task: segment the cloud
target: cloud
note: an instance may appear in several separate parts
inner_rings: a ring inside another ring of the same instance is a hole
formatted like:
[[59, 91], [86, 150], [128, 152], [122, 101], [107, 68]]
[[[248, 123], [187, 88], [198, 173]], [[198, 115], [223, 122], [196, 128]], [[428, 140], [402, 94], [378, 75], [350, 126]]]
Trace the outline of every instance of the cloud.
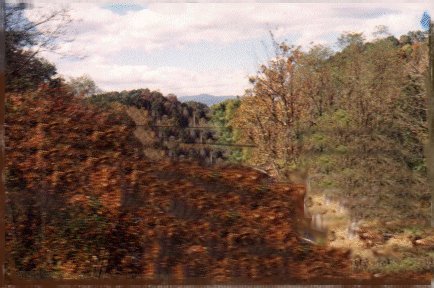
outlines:
[[[78, 31], [75, 41], [68, 49], [72, 51], [81, 49], [89, 54], [102, 53], [111, 54], [128, 49], [141, 49], [145, 54], [158, 49], [178, 47], [202, 41], [207, 41], [215, 43], [228, 43], [245, 40], [266, 34], [268, 30], [276, 30], [277, 35], [288, 34], [302, 31], [305, 35], [297, 44], [306, 44], [332, 32], [338, 33], [344, 30], [366, 30], [366, 22], [374, 22], [378, 25], [386, 22], [395, 25], [420, 16], [423, 11], [420, 6], [408, 3], [398, 3], [389, 8], [390, 4], [363, 4], [355, 3], [347, 4], [309, 3], [299, 4], [277, 3], [256, 3], [252, 4], [238, 3], [150, 3], [146, 9], [128, 11], [128, 13], [120, 14], [95, 4], [74, 3], [70, 5], [72, 17], [76, 20], [72, 30]], [[418, 28], [418, 20], [408, 27], [401, 25], [394, 30], [402, 32], [408, 28]]]
[[[66, 75], [76, 76], [85, 73], [89, 74], [104, 89], [127, 89], [145, 87], [162, 90], [180, 95], [205, 93], [226, 94], [242, 93], [243, 87], [247, 86], [245, 67], [231, 68], [222, 63], [222, 68], [204, 73], [199, 69], [171, 66], [166, 64], [149, 66], [142, 62], [136, 65], [115, 63], [114, 56], [134, 50], [138, 51], [147, 57], [152, 57], [157, 51], [160, 56], [162, 51], [188, 49], [189, 45], [204, 43], [220, 46], [256, 39], [268, 39], [268, 30], [272, 31], [278, 40], [282, 40], [289, 35], [298, 35], [289, 40], [294, 44], [305, 46], [312, 42], [326, 44], [335, 44], [337, 35], [346, 31], [363, 32], [369, 38], [377, 25], [387, 25], [391, 33], [397, 36], [406, 33], [410, 30], [418, 30], [420, 18], [424, 10], [429, 10], [434, 15], [434, 2], [421, 1], [414, 3], [269, 3], [150, 3], [143, 9], [128, 9], [120, 13], [114, 9], [107, 9], [107, 4], [89, 3], [70, 3], [71, 15], [74, 20], [70, 32], [76, 36], [73, 42], [63, 44], [59, 52], [66, 54], [88, 55], [85, 59], [78, 61], [68, 58], [60, 58], [52, 53], [45, 56], [57, 64], [60, 72]], [[31, 17], [38, 14], [38, 4], [34, 9], [27, 14]], [[205, 59], [197, 65], [207, 65]], [[40, 9], [45, 9], [46, 5], [39, 5]]]
[[206, 73], [175, 67], [166, 66], [154, 68], [144, 65], [120, 65], [108, 63], [104, 61], [95, 61], [90, 65], [85, 65], [79, 60], [74, 62], [62, 62], [59, 67], [59, 71], [69, 71], [65, 77], [76, 77], [85, 74], [89, 74], [101, 89], [108, 91], [117, 90], [147, 88], [154, 90], [159, 90], [164, 94], [174, 93], [179, 96], [200, 94], [206, 91], [214, 95], [225, 95], [229, 90], [233, 94], [241, 95], [244, 91], [248, 75], [241, 70], [231, 70], [223, 69], [210, 71]]

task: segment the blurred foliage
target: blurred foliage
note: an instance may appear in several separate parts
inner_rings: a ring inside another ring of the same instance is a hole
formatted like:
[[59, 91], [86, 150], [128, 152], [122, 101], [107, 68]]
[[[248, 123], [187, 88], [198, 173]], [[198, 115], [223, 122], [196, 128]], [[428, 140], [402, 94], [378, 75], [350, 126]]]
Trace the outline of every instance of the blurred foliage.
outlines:
[[213, 283], [226, 283], [241, 278], [256, 281], [281, 277], [295, 279], [318, 277], [343, 277], [350, 272], [349, 252], [321, 247], [307, 247], [296, 234], [297, 219], [303, 214], [302, 188], [274, 182], [266, 176], [254, 170], [240, 166], [231, 166], [207, 168], [191, 162], [152, 161], [142, 154], [142, 145], [134, 135], [135, 125], [122, 105], [113, 106], [108, 110], [85, 102], [87, 98], [76, 98], [66, 86], [54, 89], [44, 88], [25, 94], [8, 94], [6, 120], [9, 138], [7, 144], [11, 149], [7, 150], [6, 202], [6, 268], [9, 276], [20, 271], [28, 276], [71, 278], [113, 276], [133, 273], [151, 281], [158, 281], [164, 276], [179, 282], [198, 277]]

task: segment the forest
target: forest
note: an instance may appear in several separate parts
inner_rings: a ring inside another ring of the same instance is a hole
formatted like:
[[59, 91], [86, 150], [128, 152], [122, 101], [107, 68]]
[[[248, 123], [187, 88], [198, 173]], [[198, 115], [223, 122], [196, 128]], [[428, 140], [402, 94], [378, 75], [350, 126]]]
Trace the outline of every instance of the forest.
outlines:
[[[55, 66], [29, 47], [57, 42], [46, 38], [62, 34], [62, 27], [49, 33], [37, 30], [37, 24], [25, 19], [20, 7], [8, 6], [6, 10], [5, 184], [6, 196], [6, 275], [10, 281], [16, 275], [28, 279], [79, 279], [115, 277], [125, 275], [152, 283], [227, 283], [231, 284], [320, 283], [349, 279], [361, 283], [376, 278], [386, 281], [429, 281], [434, 263], [434, 231], [429, 230], [431, 197], [428, 185], [426, 149], [428, 139], [426, 82], [428, 63], [428, 39], [426, 31], [411, 31], [397, 38], [391, 35], [385, 26], [380, 26], [372, 39], [362, 33], [344, 32], [338, 39], [338, 51], [324, 45], [301, 47], [279, 41], [270, 33], [274, 55], [249, 78], [244, 95], [210, 106], [194, 101], [182, 103], [173, 95], [145, 89], [104, 92], [87, 76], [67, 80], [58, 75]], [[365, 250], [357, 255], [350, 247], [329, 246], [331, 231], [325, 232], [326, 243], [315, 236], [307, 237], [304, 230], [317, 233], [309, 227], [306, 213], [317, 195], [344, 204], [348, 219], [359, 225], [354, 229]], [[53, 16], [68, 20], [66, 12], [59, 9]], [[375, 258], [364, 257], [368, 250]]]

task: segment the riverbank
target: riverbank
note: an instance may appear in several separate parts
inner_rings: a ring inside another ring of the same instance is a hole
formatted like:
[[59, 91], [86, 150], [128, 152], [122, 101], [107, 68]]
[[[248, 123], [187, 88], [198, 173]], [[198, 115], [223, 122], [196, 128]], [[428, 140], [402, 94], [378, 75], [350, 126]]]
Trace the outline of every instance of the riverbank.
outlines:
[[336, 198], [334, 199], [324, 193], [312, 192], [306, 196], [307, 213], [312, 217], [311, 226], [315, 229], [326, 231], [327, 235], [326, 245], [339, 249], [351, 249], [352, 268], [355, 273], [364, 272], [370, 273], [379, 278], [398, 273], [402, 273], [424, 278], [434, 267], [434, 230], [428, 227], [424, 228], [409, 225], [400, 227], [398, 223], [383, 223], [379, 221], [371, 221], [355, 220], [351, 218], [349, 209], [344, 205], [344, 201]]

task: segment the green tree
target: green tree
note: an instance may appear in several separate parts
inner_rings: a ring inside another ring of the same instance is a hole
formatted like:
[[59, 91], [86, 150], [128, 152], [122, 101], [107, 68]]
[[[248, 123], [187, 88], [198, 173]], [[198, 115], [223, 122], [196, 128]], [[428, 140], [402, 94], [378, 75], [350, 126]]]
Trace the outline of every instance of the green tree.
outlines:
[[79, 96], [90, 96], [96, 94], [102, 93], [102, 91], [96, 84], [87, 74], [77, 77], [71, 77], [69, 82], [67, 84], [72, 88], [74, 95]]
[[[426, 134], [426, 122], [421, 109], [423, 105], [420, 101], [424, 94], [420, 80], [414, 80], [422, 74], [412, 75], [411, 68], [417, 61], [412, 54], [410, 60], [402, 57], [401, 48], [387, 37], [380, 37], [369, 43], [361, 43], [362, 35], [355, 40], [346, 41], [342, 51], [336, 54], [332, 61], [336, 91], [335, 108], [317, 121], [318, 125], [310, 140], [321, 142], [322, 150], [318, 157], [314, 157], [312, 162], [322, 184], [340, 188], [343, 195], [348, 197], [355, 203], [364, 203], [363, 209], [357, 207], [353, 209], [354, 215], [361, 218], [405, 219], [417, 217], [421, 221], [426, 220], [426, 211], [420, 207], [420, 200], [426, 196], [427, 189], [423, 171], [415, 173], [415, 169], [421, 169], [424, 163], [423, 145]], [[421, 65], [419, 73], [425, 70]]]
[[[241, 102], [239, 99], [229, 99], [222, 102], [215, 104], [210, 107], [212, 117], [210, 121], [215, 126], [220, 127], [217, 136], [217, 142], [223, 144], [232, 144], [237, 143], [240, 138], [240, 135], [244, 132], [233, 128], [232, 122]], [[228, 159], [232, 161], [240, 162], [245, 160], [246, 151], [240, 148], [231, 148], [228, 153]]]
[[381, 218], [389, 220], [415, 218], [422, 224], [429, 215], [427, 208], [420, 205], [428, 195], [423, 149], [427, 134], [425, 92], [423, 81], [426, 69], [426, 43], [411, 40], [410, 50], [399, 44], [397, 39], [385, 33], [386, 28], [381, 28], [374, 41], [366, 42], [363, 33], [345, 33], [337, 40], [342, 50], [332, 53], [327, 47], [315, 46], [305, 52], [284, 43], [275, 46], [278, 54], [265, 65], [261, 65], [259, 74], [251, 78], [252, 89], [247, 90], [233, 121], [235, 127], [247, 129], [244, 138], [252, 141], [259, 147], [247, 158], [247, 163], [274, 170], [276, 174], [286, 177], [285, 171], [297, 168], [308, 167], [315, 188], [332, 187], [337, 188], [341, 196], [347, 197], [355, 204], [352, 211], [357, 218]]

